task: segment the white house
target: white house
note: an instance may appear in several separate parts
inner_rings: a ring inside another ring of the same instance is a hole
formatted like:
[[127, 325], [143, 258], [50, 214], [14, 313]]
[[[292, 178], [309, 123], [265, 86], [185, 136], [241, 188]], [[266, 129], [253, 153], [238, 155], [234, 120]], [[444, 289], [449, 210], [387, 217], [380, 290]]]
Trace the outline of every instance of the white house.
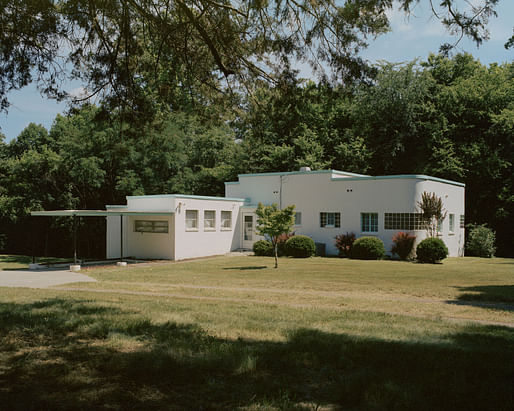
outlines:
[[295, 233], [307, 235], [326, 248], [326, 254], [338, 254], [334, 244], [336, 234], [354, 232], [357, 237], [373, 235], [383, 240], [387, 251], [391, 249], [391, 238], [397, 231], [406, 231], [416, 234], [418, 242], [427, 236], [421, 226], [417, 204], [423, 192], [434, 192], [442, 198], [447, 215], [440, 228], [440, 236], [448, 247], [450, 256], [463, 256], [464, 238], [464, 184], [423, 175], [368, 176], [333, 170], [312, 171], [306, 168], [296, 172], [284, 172], [238, 175], [238, 182], [225, 182], [225, 197], [209, 197], [174, 194], [168, 195], [128, 196], [126, 206], [107, 206], [107, 258], [118, 258], [123, 247], [123, 255], [141, 258], [158, 258], [179, 260], [189, 258], [222, 254], [239, 249], [251, 249], [254, 242], [259, 239], [255, 232], [256, 219], [255, 210], [258, 203], [269, 204], [276, 203], [280, 206], [296, 205], [296, 216]]

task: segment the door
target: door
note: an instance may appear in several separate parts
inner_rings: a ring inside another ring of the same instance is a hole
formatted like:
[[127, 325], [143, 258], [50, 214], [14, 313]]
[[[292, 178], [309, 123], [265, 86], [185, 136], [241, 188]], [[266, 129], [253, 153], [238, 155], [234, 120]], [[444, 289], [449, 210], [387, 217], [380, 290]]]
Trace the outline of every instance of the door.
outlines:
[[243, 216], [243, 238], [242, 247], [245, 249], [252, 249], [255, 241], [255, 218], [254, 214], [244, 213]]

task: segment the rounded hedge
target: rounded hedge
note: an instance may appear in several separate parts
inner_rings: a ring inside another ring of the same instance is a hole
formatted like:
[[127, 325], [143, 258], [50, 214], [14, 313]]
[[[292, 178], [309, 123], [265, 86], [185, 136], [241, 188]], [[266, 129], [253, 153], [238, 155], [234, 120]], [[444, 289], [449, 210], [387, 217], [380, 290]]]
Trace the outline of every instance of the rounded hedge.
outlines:
[[305, 258], [310, 257], [315, 254], [315, 243], [310, 237], [302, 235], [296, 235], [286, 240], [285, 247], [286, 255], [298, 258]]
[[383, 242], [379, 238], [373, 237], [361, 237], [356, 240], [353, 244], [351, 251], [350, 257], [354, 259], [371, 260], [377, 260], [383, 258], [385, 254], [385, 250]]
[[266, 240], [259, 240], [253, 244], [253, 250], [256, 256], [272, 256], [273, 254], [273, 247], [271, 242]]
[[448, 256], [448, 250], [446, 246], [442, 240], [438, 238], [434, 238], [430, 237], [423, 240], [418, 244], [416, 250], [417, 260], [422, 263], [434, 263], [442, 260]]
[[484, 225], [477, 225], [475, 226], [470, 226], [470, 228], [467, 243], [466, 241], [465, 251], [466, 255], [482, 257], [489, 258], [493, 257], [496, 250], [495, 243], [495, 232], [489, 228]]

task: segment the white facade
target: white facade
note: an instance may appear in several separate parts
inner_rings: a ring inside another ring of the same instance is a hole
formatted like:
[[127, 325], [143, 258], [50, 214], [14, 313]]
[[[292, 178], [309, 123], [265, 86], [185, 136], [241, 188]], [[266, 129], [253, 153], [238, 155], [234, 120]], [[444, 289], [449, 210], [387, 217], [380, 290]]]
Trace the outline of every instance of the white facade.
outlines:
[[[112, 210], [135, 213], [133, 215], [115, 216], [107, 216], [107, 258], [120, 258], [120, 245], [123, 244], [123, 257], [180, 260], [190, 258], [223, 254], [239, 247], [238, 237], [233, 234], [240, 231], [238, 223], [239, 209], [245, 200], [219, 197], [208, 197], [181, 195], [151, 195], [149, 196], [127, 196], [127, 206], [107, 206], [107, 210]], [[186, 215], [197, 217], [186, 219]], [[144, 214], [151, 211], [152, 215]], [[155, 215], [156, 211], [162, 215]], [[119, 240], [123, 234], [123, 241]]]
[[[158, 258], [179, 260], [189, 258], [223, 254], [236, 249], [251, 249], [254, 242], [260, 238], [255, 233], [256, 217], [254, 212], [258, 203], [269, 204], [275, 203], [282, 207], [294, 204], [299, 218], [294, 228], [295, 233], [310, 236], [315, 242], [324, 244], [327, 254], [338, 254], [335, 245], [335, 235], [353, 231], [357, 236], [375, 236], [383, 240], [387, 252], [391, 249], [393, 235], [400, 230], [415, 234], [418, 242], [426, 237], [426, 232], [411, 223], [419, 212], [417, 205], [423, 192], [435, 193], [442, 198], [447, 214], [440, 231], [440, 236], [448, 247], [450, 256], [463, 256], [464, 238], [464, 229], [461, 223], [464, 218], [464, 184], [422, 175], [381, 176], [375, 177], [331, 170], [309, 171], [239, 175], [238, 181], [225, 183], [225, 197], [210, 197], [179, 195], [128, 196], [126, 206], [107, 206], [108, 210], [135, 214], [107, 217], [107, 258], [120, 258], [120, 222], [123, 221], [123, 257]], [[145, 217], [144, 212], [154, 213]]]
[[[247, 198], [253, 206], [261, 202], [265, 204], [277, 203], [281, 207], [295, 204], [297, 213], [301, 213], [301, 223], [293, 228], [296, 234], [309, 235], [315, 242], [325, 244], [327, 254], [338, 254], [335, 245], [335, 235], [352, 231], [357, 237], [366, 236], [375, 236], [383, 240], [387, 252], [391, 249], [393, 235], [399, 231], [406, 231], [415, 234], [418, 242], [427, 237], [425, 230], [409, 229], [408, 218], [413, 218], [412, 214], [420, 213], [416, 206], [423, 192], [435, 192], [443, 201], [447, 216], [442, 225], [440, 235], [448, 248], [450, 257], [463, 255], [464, 239], [464, 229], [460, 223], [464, 216], [464, 184], [421, 175], [380, 176], [374, 177], [329, 170], [314, 171], [239, 175], [239, 181], [226, 183], [226, 196]], [[322, 218], [334, 219], [333, 224], [322, 224]], [[450, 217], [453, 223], [453, 231], [450, 233]], [[385, 224], [386, 212], [388, 216], [389, 227]]]

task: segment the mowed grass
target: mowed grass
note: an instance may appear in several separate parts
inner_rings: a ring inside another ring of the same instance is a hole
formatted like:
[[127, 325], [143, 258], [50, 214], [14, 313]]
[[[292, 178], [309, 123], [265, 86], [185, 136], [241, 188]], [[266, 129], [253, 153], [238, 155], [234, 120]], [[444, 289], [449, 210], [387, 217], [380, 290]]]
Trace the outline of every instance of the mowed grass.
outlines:
[[390, 261], [359, 261], [325, 258], [281, 259], [277, 271], [269, 257], [223, 257], [186, 262], [133, 265], [126, 268], [101, 267], [85, 271], [99, 282], [67, 285], [44, 290], [0, 289], [0, 402], [5, 409], [411, 409], [511, 409], [514, 392], [514, 259], [449, 259], [436, 266]]

